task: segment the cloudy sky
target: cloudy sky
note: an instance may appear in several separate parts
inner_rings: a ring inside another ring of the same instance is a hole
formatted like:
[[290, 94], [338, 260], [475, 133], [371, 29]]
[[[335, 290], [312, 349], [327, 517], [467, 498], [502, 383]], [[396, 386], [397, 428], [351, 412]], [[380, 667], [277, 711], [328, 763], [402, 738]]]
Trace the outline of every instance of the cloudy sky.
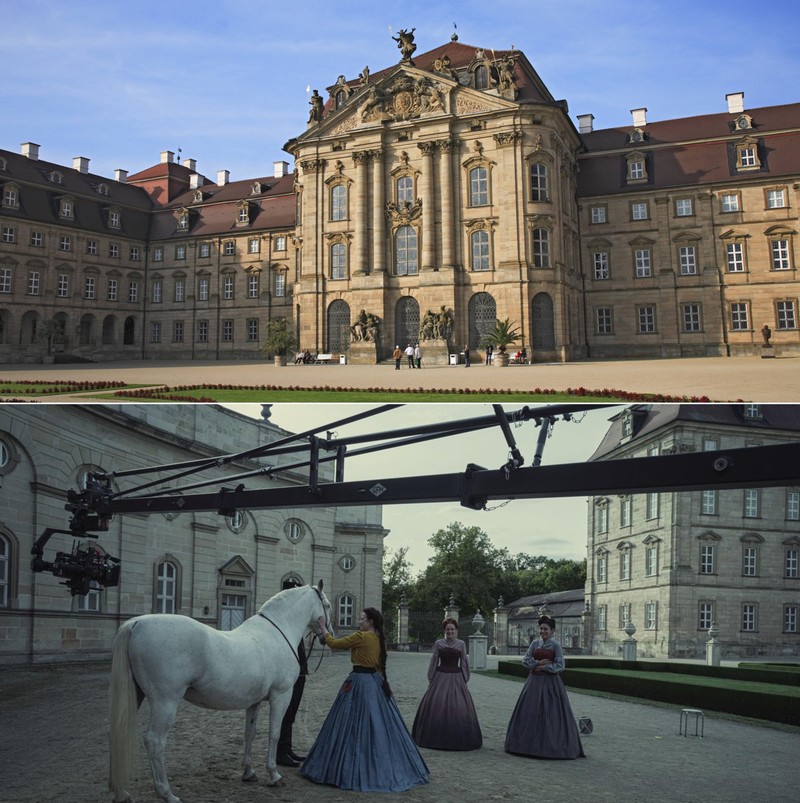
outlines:
[[654, 0], [639, 4], [574, 0], [514, 0], [386, 3], [252, 0], [193, 0], [189, 3], [166, 3], [161, 0], [72, 0], [1, 0], [3, 75], [0, 91], [4, 119], [0, 148], [18, 152], [21, 142], [39, 143], [43, 160], [69, 165], [74, 156], [89, 157], [91, 172], [111, 177], [117, 167], [137, 172], [159, 161], [160, 151], [168, 150], [198, 161], [197, 170], [213, 180], [218, 170], [229, 169], [232, 181], [271, 174], [273, 161], [287, 158], [281, 146], [305, 129], [308, 113], [307, 87], [323, 90], [341, 74], [354, 79], [367, 64], [373, 72], [396, 63], [400, 57], [389, 31], [414, 28], [419, 53], [447, 42], [455, 29], [461, 42], [489, 49], [521, 48], [556, 98], [567, 98], [571, 117], [592, 112], [597, 128], [630, 124], [630, 109], [646, 106], [650, 121], [726, 111], [725, 94], [744, 91], [746, 108], [796, 102], [800, 57], [796, 36], [797, 0], [773, 0], [755, 5], [743, 0]]
[[[586, 498], [551, 500], [519, 500], [508, 503], [489, 502], [489, 510], [476, 511], [463, 507], [458, 502], [384, 506], [383, 525], [391, 531], [385, 542], [390, 550], [409, 545], [409, 558], [416, 573], [424, 568], [432, 553], [426, 542], [433, 533], [453, 522], [479, 527], [490, 536], [495, 546], [507, 548], [511, 554], [524, 553], [560, 558], [584, 559], [586, 551]], [[509, 449], [499, 427], [488, 430], [386, 451], [356, 458], [346, 464], [345, 480], [374, 479], [462, 472], [470, 462], [490, 469], [502, 467], [507, 461]], [[606, 407], [575, 415], [573, 421], [558, 420], [544, 448], [542, 465], [585, 461], [594, 451], [608, 427], [608, 420], [622, 407]], [[430, 422], [494, 415], [492, 404], [411, 404], [334, 430], [339, 437], [408, 427]], [[274, 404], [271, 409], [270, 421], [294, 433], [325, 425], [370, 407], [354, 404]], [[512, 433], [527, 467], [532, 463], [540, 430], [531, 421], [512, 427]], [[261, 405], [225, 405], [239, 412], [256, 417], [261, 417]], [[502, 405], [509, 412], [523, 405]]]

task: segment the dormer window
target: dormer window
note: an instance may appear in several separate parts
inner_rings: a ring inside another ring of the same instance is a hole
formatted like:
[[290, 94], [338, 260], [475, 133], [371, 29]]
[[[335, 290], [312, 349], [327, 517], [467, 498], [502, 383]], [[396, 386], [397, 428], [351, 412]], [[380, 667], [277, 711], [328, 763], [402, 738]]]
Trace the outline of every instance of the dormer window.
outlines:
[[241, 201], [237, 207], [237, 213], [236, 226], [242, 226], [250, 223], [250, 215], [251, 211], [250, 204], [245, 201]]
[[757, 421], [763, 420], [763, 414], [760, 404], [745, 404], [743, 407], [743, 416], [746, 420]]
[[626, 179], [627, 183], [644, 183], [648, 180], [646, 165], [646, 160], [644, 154], [637, 152], [626, 155]]
[[190, 218], [188, 209], [181, 209], [178, 214], [177, 230], [182, 231], [187, 231], [189, 228]]
[[336, 92], [334, 97], [335, 107], [337, 109], [341, 108], [344, 104], [347, 98], [346, 92], [342, 88]]
[[113, 209], [108, 211], [108, 225], [110, 228], [119, 229], [121, 226], [121, 216], [119, 210]]
[[736, 130], [748, 130], [752, 128], [752, 119], [749, 115], [745, 114], [741, 114], [734, 122], [734, 126]]
[[71, 220], [74, 219], [74, 206], [72, 198], [61, 198], [59, 201], [59, 218]]
[[489, 88], [489, 75], [487, 67], [484, 65], [478, 65], [476, 68], [474, 73], [475, 89], [480, 90], [484, 90]]
[[7, 161], [5, 157], [0, 157], [0, 171], [7, 171]]
[[201, 203], [204, 199], [202, 190], [196, 190], [193, 197], [193, 201], [196, 203]]
[[19, 189], [17, 185], [12, 183], [8, 183], [3, 187], [2, 204], [3, 208], [18, 209], [19, 207]]
[[263, 190], [262, 186], [260, 182], [254, 182], [251, 188], [251, 195], [257, 195], [261, 194]]
[[629, 134], [628, 139], [630, 143], [639, 143], [644, 142], [645, 138], [645, 132], [640, 128], [633, 128]]
[[58, 171], [52, 171], [48, 177], [51, 182], [57, 184], [63, 184], [63, 174]]
[[760, 170], [761, 165], [757, 149], [757, 141], [750, 137], [736, 143], [736, 169], [740, 171]]
[[108, 195], [108, 185], [104, 183], [100, 183], [102, 184], [97, 185], [96, 190], [99, 195], [106, 196]]

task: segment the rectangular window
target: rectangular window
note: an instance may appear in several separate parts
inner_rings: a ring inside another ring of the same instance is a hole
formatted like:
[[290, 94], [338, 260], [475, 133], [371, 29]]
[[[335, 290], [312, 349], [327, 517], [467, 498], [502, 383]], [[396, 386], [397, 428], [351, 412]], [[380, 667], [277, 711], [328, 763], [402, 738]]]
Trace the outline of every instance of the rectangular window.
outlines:
[[647, 220], [649, 216], [648, 213], [648, 206], [646, 202], [637, 202], [631, 204], [631, 219], [634, 221], [643, 220]]
[[787, 491], [786, 508], [786, 519], [789, 520], [796, 521], [800, 520], [800, 492], [796, 491]]
[[630, 580], [631, 558], [631, 554], [629, 550], [625, 550], [620, 553], [620, 580]]
[[734, 242], [726, 244], [726, 260], [728, 272], [744, 272], [745, 268], [744, 261], [744, 248], [743, 243]]
[[248, 274], [248, 298], [258, 298], [259, 294], [259, 274], [255, 272]]
[[65, 218], [71, 219], [73, 216], [73, 209], [72, 202], [68, 200], [62, 200], [60, 206], [60, 217]]
[[258, 254], [260, 251], [260, 240], [257, 238], [252, 238], [248, 240], [248, 254]]
[[607, 252], [595, 252], [593, 255], [594, 277], [595, 280], [604, 280], [609, 279], [610, 275], [609, 268], [609, 261]]
[[790, 270], [789, 240], [785, 239], [771, 240], [772, 270]]
[[607, 222], [607, 212], [606, 207], [599, 206], [601, 207], [592, 207], [590, 212], [591, 216], [591, 224], [602, 224]]
[[679, 251], [680, 271], [681, 275], [692, 275], [697, 273], [697, 265], [696, 250], [695, 246], [680, 246]]
[[620, 500], [620, 527], [624, 528], [626, 527], [630, 527], [632, 523], [632, 498], [628, 496]]
[[257, 318], [247, 319], [246, 323], [247, 341], [250, 342], [257, 342], [259, 338], [259, 322]]
[[645, 165], [643, 160], [635, 160], [628, 163], [628, 178], [631, 180], [641, 180], [645, 178]]
[[27, 291], [28, 295], [39, 295], [40, 289], [40, 271], [30, 271], [28, 274], [28, 287]]
[[743, 567], [742, 572], [743, 576], [753, 577], [757, 575], [757, 548], [754, 546], [746, 546], [743, 550]]
[[175, 278], [174, 289], [174, 302], [185, 302], [185, 282], [184, 278]]
[[162, 262], [164, 258], [164, 250], [163, 246], [156, 246], [153, 251], [153, 258], [154, 262]]
[[274, 244], [275, 242], [274, 249], [276, 251], [286, 251], [286, 236], [280, 235], [275, 237]]
[[706, 490], [701, 492], [701, 513], [704, 515], [717, 515], [718, 492], [715, 490]]
[[596, 532], [599, 534], [603, 534], [608, 532], [608, 509], [606, 504], [603, 504], [596, 507]]
[[3, 199], [3, 205], [9, 207], [18, 207], [18, 197], [16, 189], [10, 187], [4, 188]]
[[119, 259], [120, 253], [119, 245], [113, 243], [109, 245], [109, 258]]
[[715, 546], [712, 544], [702, 544], [700, 548], [700, 574], [710, 575], [715, 573]]
[[698, 612], [698, 630], [706, 631], [713, 625], [713, 610], [714, 604], [711, 602], [700, 602]]
[[138, 299], [138, 281], [130, 281], [128, 287], [128, 303], [137, 303]]
[[161, 303], [162, 299], [162, 282], [159, 278], [159, 280], [154, 280], [152, 286], [152, 293], [151, 297], [153, 303]]
[[730, 305], [731, 311], [731, 327], [732, 331], [744, 331], [749, 330], [748, 307], [747, 303], [733, 303]]
[[776, 301], [776, 308], [777, 328], [780, 330], [792, 330], [796, 328], [796, 322], [795, 301]]
[[331, 279], [346, 279], [346, 246], [340, 242], [331, 246], [330, 259], [331, 257]]
[[186, 245], [180, 244], [175, 246], [175, 260], [186, 260]]
[[609, 335], [613, 334], [613, 329], [612, 308], [602, 307], [604, 308], [597, 308], [595, 312], [596, 318], [596, 331], [598, 335]]
[[722, 213], [729, 212], [738, 212], [740, 208], [739, 196], [736, 192], [731, 194], [723, 194], [721, 197], [721, 204], [720, 208]]
[[249, 220], [249, 208], [246, 206], [242, 206], [238, 212], [238, 222], [243, 223], [247, 223]]
[[286, 274], [282, 272], [277, 272], [274, 277], [275, 283], [275, 297], [285, 297], [286, 278]]
[[150, 341], [153, 343], [161, 343], [161, 323], [157, 321], [152, 321], [150, 326], [151, 332]]
[[470, 206], [482, 206], [488, 204], [488, 172], [486, 168], [480, 167], [471, 169], [469, 174], [470, 182]]
[[224, 256], [234, 256], [236, 252], [235, 241], [230, 241], [224, 242]]
[[97, 255], [98, 251], [98, 244], [96, 240], [90, 240], [92, 239], [86, 241], [86, 251], [87, 255]]
[[30, 237], [30, 245], [34, 247], [43, 247], [43, 234], [38, 231], [32, 231]]
[[197, 338], [198, 342], [204, 343], [208, 342], [208, 321], [200, 320], [197, 325]]
[[226, 300], [230, 300], [234, 298], [234, 276], [225, 276], [223, 282], [223, 298]]
[[57, 280], [57, 296], [63, 298], [68, 297], [69, 293], [69, 276], [66, 274], [59, 274]]
[[115, 303], [118, 299], [118, 280], [111, 278], [108, 280], [107, 295], [107, 300]]
[[120, 228], [120, 213], [115, 211], [109, 212], [109, 226], [115, 228]]
[[800, 606], [794, 605], [786, 605], [784, 608], [784, 617], [783, 630], [787, 633], [798, 633], [798, 611]]
[[655, 630], [657, 625], [657, 603], [653, 602], [646, 602], [645, 607], [644, 624], [645, 630]]
[[548, 191], [547, 168], [544, 164], [536, 163], [531, 166], [531, 201], [536, 202], [544, 202], [548, 201]]
[[198, 284], [198, 299], [201, 301], [207, 301], [209, 297], [209, 289], [210, 281], [208, 277], [200, 277]]
[[209, 258], [211, 251], [211, 244], [208, 242], [201, 242], [199, 246], [199, 258]]
[[650, 249], [637, 249], [634, 251], [635, 261], [635, 274], [637, 278], [646, 278], [652, 276], [651, 253]]
[[785, 192], [782, 188], [778, 190], [768, 190], [766, 194], [766, 206], [771, 209], [782, 208], [786, 207], [786, 199]]
[[0, 293], [11, 293], [12, 272], [10, 268], [0, 268]]
[[640, 334], [650, 334], [655, 333], [655, 308], [652, 306], [643, 306], [637, 308], [638, 326], [638, 330]]
[[3, 226], [2, 231], [2, 238], [3, 242], [8, 243], [14, 243], [16, 240], [16, 230], [12, 227]]
[[[536, 228], [533, 232], [533, 255], [534, 267], [539, 268], [550, 268], [549, 230], [541, 228]], [[488, 233], [486, 239], [486, 264], [488, 270]]]
[[603, 605], [598, 607], [597, 616], [597, 627], [598, 631], [605, 631], [607, 628], [607, 606]]
[[139, 247], [131, 247], [129, 251], [129, 261], [140, 261], [140, 251]]
[[598, 583], [607, 583], [607, 559], [604, 555], [600, 557], [598, 557], [597, 564], [597, 579]]
[[59, 238], [59, 250], [64, 251], [71, 251], [71, 236], [64, 235]]
[[623, 629], [627, 623], [631, 621], [631, 607], [630, 603], [624, 603], [619, 606], [619, 628]]
[[331, 220], [336, 221], [346, 220], [347, 211], [347, 189], [345, 185], [339, 184], [332, 187], [330, 195], [331, 203]]
[[755, 604], [742, 604], [742, 622], [741, 629], [745, 632], [755, 632], [757, 629], [757, 610]]
[[757, 166], [756, 151], [754, 147], [744, 147], [739, 149], [739, 166], [744, 167], [753, 167]]
[[701, 319], [701, 312], [699, 304], [685, 304], [682, 309], [683, 313], [683, 327], [685, 332], [700, 332], [702, 328]]
[[693, 204], [692, 199], [678, 199], [675, 203], [675, 214], [679, 217], [693, 216]]
[[645, 568], [647, 576], [653, 576], [657, 574], [657, 555], [658, 551], [657, 546], [651, 545], [646, 548], [645, 555]]
[[97, 581], [92, 580], [90, 583], [90, 588], [87, 594], [77, 596], [77, 607], [78, 611], [89, 612], [100, 612], [101, 589]]
[[744, 494], [743, 517], [748, 518], [759, 518], [760, 496], [760, 491], [757, 489], [745, 489]]
[[183, 321], [175, 321], [173, 324], [173, 341], [177, 343], [182, 343], [184, 339], [184, 328]]
[[90, 276], [85, 278], [84, 298], [88, 300], [94, 300], [96, 296], [96, 281], [95, 277]]
[[222, 338], [223, 342], [231, 342], [233, 339], [233, 320], [229, 319], [222, 320]]
[[648, 493], [646, 499], [646, 519], [649, 520], [657, 519], [659, 517], [660, 499], [660, 495], [657, 493]]

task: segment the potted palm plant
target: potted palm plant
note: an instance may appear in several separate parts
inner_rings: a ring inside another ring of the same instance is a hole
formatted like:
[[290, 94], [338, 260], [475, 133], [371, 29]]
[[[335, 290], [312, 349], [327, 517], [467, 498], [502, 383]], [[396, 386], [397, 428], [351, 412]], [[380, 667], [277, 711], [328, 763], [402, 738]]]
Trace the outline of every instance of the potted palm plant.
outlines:
[[273, 355], [275, 365], [283, 366], [287, 365], [287, 354], [291, 351], [295, 351], [298, 347], [298, 342], [290, 328], [289, 321], [283, 317], [270, 319], [267, 328], [267, 334], [261, 349], [263, 353]]
[[37, 334], [38, 338], [46, 342], [47, 348], [47, 352], [42, 359], [43, 363], [48, 364], [54, 363], [55, 356], [54, 349], [57, 339], [63, 336], [63, 324], [55, 318], [51, 318], [40, 322], [38, 328]]
[[504, 321], [496, 319], [494, 326], [490, 331], [485, 334], [481, 342], [482, 348], [492, 344], [494, 352], [492, 361], [492, 365], [500, 367], [504, 367], [508, 366], [509, 358], [507, 351], [508, 346], [515, 345], [522, 334], [507, 317]]

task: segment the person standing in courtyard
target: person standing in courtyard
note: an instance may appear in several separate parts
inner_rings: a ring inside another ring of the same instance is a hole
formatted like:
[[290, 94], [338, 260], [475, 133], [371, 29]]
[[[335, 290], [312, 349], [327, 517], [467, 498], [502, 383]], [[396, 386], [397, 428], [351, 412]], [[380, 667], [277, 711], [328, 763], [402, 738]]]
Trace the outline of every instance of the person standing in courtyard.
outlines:
[[448, 617], [443, 622], [444, 637], [435, 642], [428, 670], [429, 685], [419, 705], [412, 728], [412, 738], [421, 747], [444, 750], [474, 750], [482, 747], [482, 734], [472, 698], [467, 686], [470, 676], [469, 662], [465, 642], [457, 638], [458, 624], [456, 620]]
[[429, 770], [410, 735], [395, 701], [386, 676], [387, 652], [382, 614], [376, 608], [363, 609], [357, 631], [342, 638], [335, 638], [327, 631], [324, 616], [317, 619], [317, 630], [320, 638], [330, 649], [351, 650], [352, 671], [344, 682], [299, 773], [315, 782], [361, 792], [400, 792], [428, 782]]
[[492, 364], [493, 348], [492, 344], [488, 344], [486, 347], [486, 354], [485, 363], [487, 366]]
[[409, 343], [405, 351], [409, 368], [414, 368], [414, 350], [413, 346]]
[[470, 367], [470, 357], [469, 346], [465, 344], [463, 353], [464, 353], [465, 368], [466, 367]]
[[400, 370], [401, 363], [403, 355], [403, 352], [400, 348], [397, 344], [392, 354], [392, 358], [394, 359], [395, 363], [395, 369]]
[[561, 645], [552, 637], [555, 630], [555, 620], [543, 615], [539, 620], [540, 639], [533, 640], [522, 662], [530, 672], [518, 699], [508, 726], [505, 742], [505, 752], [530, 757], [556, 759], [574, 759], [585, 756], [578, 729], [560, 673], [564, 671], [564, 659]]
[[421, 365], [422, 353], [419, 342], [414, 347], [414, 358], [415, 364], [417, 369], [421, 369]]

